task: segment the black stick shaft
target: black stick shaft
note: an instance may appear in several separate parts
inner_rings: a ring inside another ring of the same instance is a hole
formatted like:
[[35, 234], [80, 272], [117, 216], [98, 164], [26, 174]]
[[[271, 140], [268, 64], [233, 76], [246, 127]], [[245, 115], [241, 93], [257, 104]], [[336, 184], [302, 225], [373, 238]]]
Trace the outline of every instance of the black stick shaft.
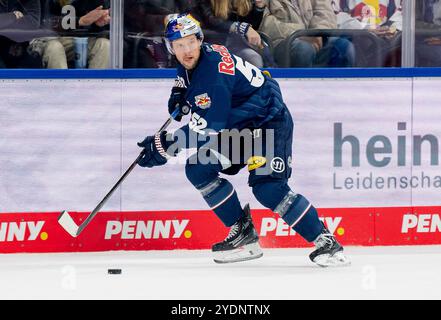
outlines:
[[77, 237], [82, 231], [96, 215], [112, 195], [114, 192], [120, 185], [136, 166], [139, 159], [143, 156], [144, 152], [141, 152], [139, 156], [137, 158], [130, 166], [117, 182], [102, 200], [96, 207], [89, 215], [84, 222], [80, 225], [78, 230], [77, 233]]
[[[131, 172], [136, 166], [138, 162], [144, 154], [144, 150], [143, 150], [122, 176], [96, 207], [89, 215], [83, 223], [79, 227], [77, 233], [77, 237], [84, 229], [96, 215], [112, 195], [114, 192]], [[170, 124], [176, 115], [175, 112], [170, 117], [162, 126], [158, 131], [159, 133], [165, 130]]]

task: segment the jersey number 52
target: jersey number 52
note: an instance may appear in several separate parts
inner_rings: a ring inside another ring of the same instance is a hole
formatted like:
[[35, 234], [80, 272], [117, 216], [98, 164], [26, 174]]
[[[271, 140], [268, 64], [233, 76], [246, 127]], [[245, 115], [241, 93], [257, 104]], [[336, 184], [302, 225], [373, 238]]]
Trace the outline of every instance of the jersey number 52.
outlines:
[[195, 132], [201, 134], [205, 134], [204, 129], [207, 128], [208, 123], [207, 122], [207, 121], [198, 114], [197, 113], [193, 113], [191, 119], [189, 123], [189, 128]]

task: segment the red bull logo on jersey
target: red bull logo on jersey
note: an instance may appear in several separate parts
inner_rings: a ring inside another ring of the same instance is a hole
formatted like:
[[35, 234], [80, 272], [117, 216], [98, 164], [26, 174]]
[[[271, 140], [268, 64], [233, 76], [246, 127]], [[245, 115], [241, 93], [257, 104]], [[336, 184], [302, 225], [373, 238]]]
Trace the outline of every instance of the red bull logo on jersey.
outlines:
[[199, 95], [195, 97], [195, 102], [196, 106], [202, 109], [206, 109], [210, 108], [211, 104], [211, 99], [206, 92], [205, 94]]
[[212, 47], [214, 51], [219, 53], [222, 57], [222, 62], [219, 63], [218, 68], [219, 73], [223, 73], [229, 75], [235, 75], [235, 63], [231, 55], [226, 47], [219, 45], [212, 45]]

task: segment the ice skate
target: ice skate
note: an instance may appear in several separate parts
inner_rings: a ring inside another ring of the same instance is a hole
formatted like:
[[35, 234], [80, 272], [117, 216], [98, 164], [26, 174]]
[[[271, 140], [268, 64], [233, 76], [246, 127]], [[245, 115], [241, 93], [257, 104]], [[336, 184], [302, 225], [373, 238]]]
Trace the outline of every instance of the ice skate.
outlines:
[[330, 267], [345, 266], [350, 265], [350, 260], [345, 256], [343, 252], [343, 248], [325, 226], [322, 232], [314, 242], [316, 250], [311, 253], [309, 257], [310, 257], [311, 261], [322, 267]]
[[253, 224], [251, 217], [249, 205], [247, 204], [244, 208], [244, 217], [242, 218], [232, 226], [228, 235], [224, 241], [214, 244], [212, 248], [214, 255], [214, 261], [217, 263], [230, 263], [256, 259], [262, 257], [263, 253], [258, 242], [258, 236]]

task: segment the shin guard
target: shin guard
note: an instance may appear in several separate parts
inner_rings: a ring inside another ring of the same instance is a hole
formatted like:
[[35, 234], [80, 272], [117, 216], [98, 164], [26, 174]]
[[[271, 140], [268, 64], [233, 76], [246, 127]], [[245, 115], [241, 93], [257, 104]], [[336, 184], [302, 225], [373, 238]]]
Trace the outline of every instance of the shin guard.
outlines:
[[219, 177], [204, 186], [198, 187], [198, 189], [201, 193], [204, 199], [210, 207], [227, 227], [231, 226], [243, 216], [243, 212], [236, 192], [231, 183]]
[[323, 228], [318, 216], [316, 209], [312, 205], [305, 197], [299, 194], [289, 191], [279, 204], [274, 211], [282, 217], [285, 222], [309, 242], [312, 242], [319, 235]]

